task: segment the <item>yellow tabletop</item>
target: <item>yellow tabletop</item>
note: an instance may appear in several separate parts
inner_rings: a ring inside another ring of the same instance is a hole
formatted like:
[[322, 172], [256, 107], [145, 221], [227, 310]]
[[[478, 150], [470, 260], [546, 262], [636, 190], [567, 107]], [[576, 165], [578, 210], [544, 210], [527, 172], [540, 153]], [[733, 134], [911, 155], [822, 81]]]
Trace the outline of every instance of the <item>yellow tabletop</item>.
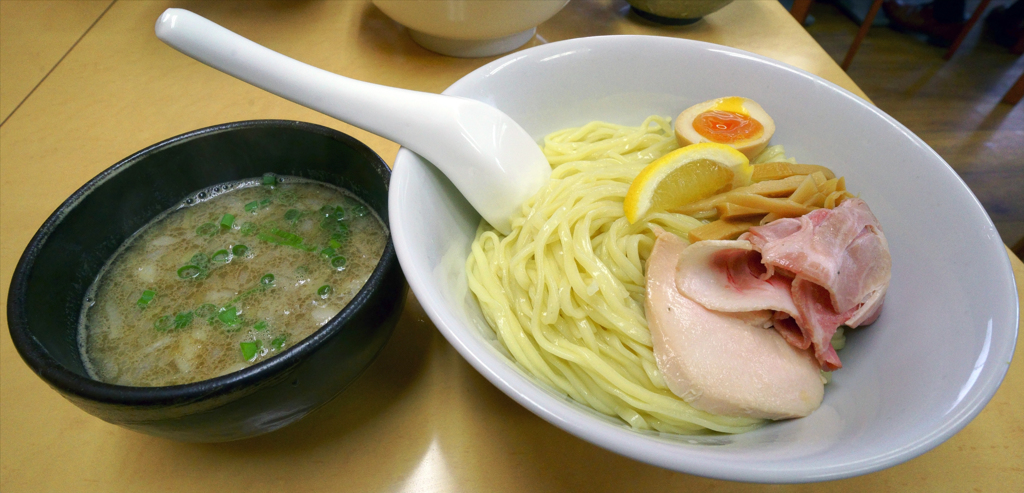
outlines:
[[[394, 335], [377, 361], [341, 396], [298, 423], [263, 437], [225, 444], [183, 444], [138, 434], [93, 418], [59, 396], [29, 370], [14, 350], [6, 325], [6, 298], [16, 261], [35, 230], [66, 197], [100, 171], [137, 150], [177, 134], [214, 124], [249, 119], [291, 119], [318, 123], [354, 135], [392, 163], [398, 145], [283, 100], [202, 65], [161, 44], [152, 33], [156, 18], [167, 7], [185, 7], [275, 50], [324, 69], [366, 81], [435, 93], [494, 58], [462, 59], [438, 56], [415, 45], [401, 27], [365, 1], [223, 2], [170, 1], [20, 2], [2, 0], [0, 131], [0, 291], [3, 299], [0, 338], [0, 491], [230, 491], [273, 486], [280, 491], [760, 491], [764, 486], [725, 482], [676, 473], [627, 459], [575, 438], [526, 411], [478, 375], [438, 333], [412, 295]], [[918, 458], [877, 473], [821, 485], [777, 486], [774, 491], [1024, 491], [1024, 369], [1018, 344], [1017, 359], [993, 400], [970, 425], [945, 443]], [[612, 34], [645, 34], [699, 39], [744, 49], [796, 65], [863, 96], [862, 92], [775, 0], [737, 2], [689, 28], [657, 27], [628, 15], [623, 0], [575, 0], [540, 28], [528, 46], [575, 37]], [[1024, 294], [1024, 264], [1011, 255], [1019, 293]]]
[[0, 73], [0, 122], [3, 122], [86, 32], [112, 2], [112, 0], [83, 0], [74, 2], [46, 0], [29, 1], [0, 1], [0, 63], [4, 69]]

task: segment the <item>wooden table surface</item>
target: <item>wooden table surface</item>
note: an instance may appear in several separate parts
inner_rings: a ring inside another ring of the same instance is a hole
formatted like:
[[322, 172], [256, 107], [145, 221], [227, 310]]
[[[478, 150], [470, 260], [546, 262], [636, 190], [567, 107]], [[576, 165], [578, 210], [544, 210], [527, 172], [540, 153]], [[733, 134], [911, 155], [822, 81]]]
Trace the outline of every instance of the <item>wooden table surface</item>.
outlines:
[[[1, 0], [0, 11], [0, 298], [0, 487], [0, 491], [233, 491], [273, 485], [280, 491], [761, 491], [765, 486], [720, 481], [667, 471], [613, 454], [563, 432], [520, 407], [477, 374], [440, 336], [412, 295], [394, 336], [377, 361], [341, 396], [303, 420], [280, 431], [248, 440], [223, 444], [183, 444], [138, 434], [93, 418], [59, 396], [30, 371], [14, 350], [6, 324], [6, 299], [13, 270], [24, 247], [41, 223], [66, 197], [100, 171], [137, 150], [185, 131], [231, 121], [271, 118], [301, 120], [336, 128], [363, 141], [391, 163], [398, 145], [283, 100], [195, 62], [159, 42], [152, 33], [156, 18], [168, 6], [190, 9], [275, 50], [327, 70], [371, 82], [436, 93], [493, 58], [461, 59], [436, 55], [415, 45], [402, 28], [365, 1], [238, 2], [154, 1], [24, 2]], [[773, 486], [772, 491], [1024, 491], [1024, 369], [1018, 344], [1015, 362], [996, 396], [973, 422], [945, 443], [918, 458], [880, 472], [825, 484]], [[800, 67], [863, 96], [862, 92], [775, 0], [737, 2], [689, 28], [657, 27], [628, 15], [623, 0], [575, 0], [540, 28], [528, 46], [575, 37], [611, 34], [646, 34], [699, 39], [752, 51]], [[1024, 264], [1011, 255], [1018, 292], [1024, 295]]]

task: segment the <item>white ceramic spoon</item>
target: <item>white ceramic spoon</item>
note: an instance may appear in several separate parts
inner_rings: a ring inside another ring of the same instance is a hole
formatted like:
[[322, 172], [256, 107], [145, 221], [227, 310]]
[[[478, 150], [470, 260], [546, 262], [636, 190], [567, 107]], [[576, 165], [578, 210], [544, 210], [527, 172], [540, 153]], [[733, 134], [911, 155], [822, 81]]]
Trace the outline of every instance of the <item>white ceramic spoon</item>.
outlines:
[[485, 220], [505, 235], [510, 231], [510, 216], [549, 179], [551, 170], [537, 144], [516, 122], [499, 110], [477, 100], [400, 89], [354, 80], [310, 66], [257, 44], [187, 10], [170, 8], [161, 15], [155, 27], [157, 37], [181, 52], [216, 69], [282, 97], [401, 144], [431, 162], [447, 176]]

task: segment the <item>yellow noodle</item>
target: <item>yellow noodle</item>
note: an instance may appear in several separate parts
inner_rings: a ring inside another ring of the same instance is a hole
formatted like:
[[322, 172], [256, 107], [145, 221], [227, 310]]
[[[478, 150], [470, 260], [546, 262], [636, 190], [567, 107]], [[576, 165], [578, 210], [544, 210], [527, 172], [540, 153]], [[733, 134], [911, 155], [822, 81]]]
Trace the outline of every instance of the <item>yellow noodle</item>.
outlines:
[[[544, 139], [544, 152], [553, 168], [552, 179], [512, 217], [513, 232], [503, 237], [482, 221], [466, 265], [469, 287], [479, 301], [486, 319], [517, 364], [545, 384], [602, 413], [617, 416], [634, 428], [676, 433], [693, 433], [708, 429], [731, 433], [747, 431], [762, 424], [762, 420], [717, 416], [694, 409], [667, 389], [654, 359], [651, 339], [644, 313], [644, 266], [653, 246], [655, 225], [686, 239], [689, 230], [703, 224], [690, 216], [660, 212], [632, 225], [624, 217], [622, 203], [631, 181], [647, 163], [678, 147], [669, 119], [651, 116], [639, 128], [597, 122], [556, 132]], [[784, 152], [776, 146], [768, 149], [773, 160], [785, 160]]]

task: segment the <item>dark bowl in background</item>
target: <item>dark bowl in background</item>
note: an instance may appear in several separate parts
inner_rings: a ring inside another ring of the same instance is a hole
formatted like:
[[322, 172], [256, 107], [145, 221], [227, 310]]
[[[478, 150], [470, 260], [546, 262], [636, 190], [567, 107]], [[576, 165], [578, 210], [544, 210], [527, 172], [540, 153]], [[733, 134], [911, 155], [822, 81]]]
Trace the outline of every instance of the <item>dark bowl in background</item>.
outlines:
[[734, 0], [627, 0], [633, 12], [640, 17], [649, 21], [660, 24], [678, 26], [693, 24], [705, 17], [723, 8]]
[[75, 337], [85, 293], [106, 261], [127, 238], [161, 212], [179, 203], [186, 196], [209, 186], [270, 173], [308, 178], [340, 186], [364, 199], [387, 225], [390, 170], [378, 155], [356, 139], [326, 127], [300, 122], [267, 120], [230, 123], [193, 131], [151, 146], [110, 167], [75, 192], [46, 221], [28, 245], [15, 270], [8, 299], [8, 320], [13, 343], [30, 368], [54, 389], [82, 409], [106, 421], [152, 435], [187, 441], [215, 442], [240, 439], [272, 431], [293, 422], [335, 397], [368, 366], [386, 343], [402, 310], [407, 286], [390, 238], [381, 260], [364, 287], [340, 313], [312, 335], [277, 356], [231, 374], [190, 384], [162, 387], [130, 387], [103, 383], [87, 377]]

